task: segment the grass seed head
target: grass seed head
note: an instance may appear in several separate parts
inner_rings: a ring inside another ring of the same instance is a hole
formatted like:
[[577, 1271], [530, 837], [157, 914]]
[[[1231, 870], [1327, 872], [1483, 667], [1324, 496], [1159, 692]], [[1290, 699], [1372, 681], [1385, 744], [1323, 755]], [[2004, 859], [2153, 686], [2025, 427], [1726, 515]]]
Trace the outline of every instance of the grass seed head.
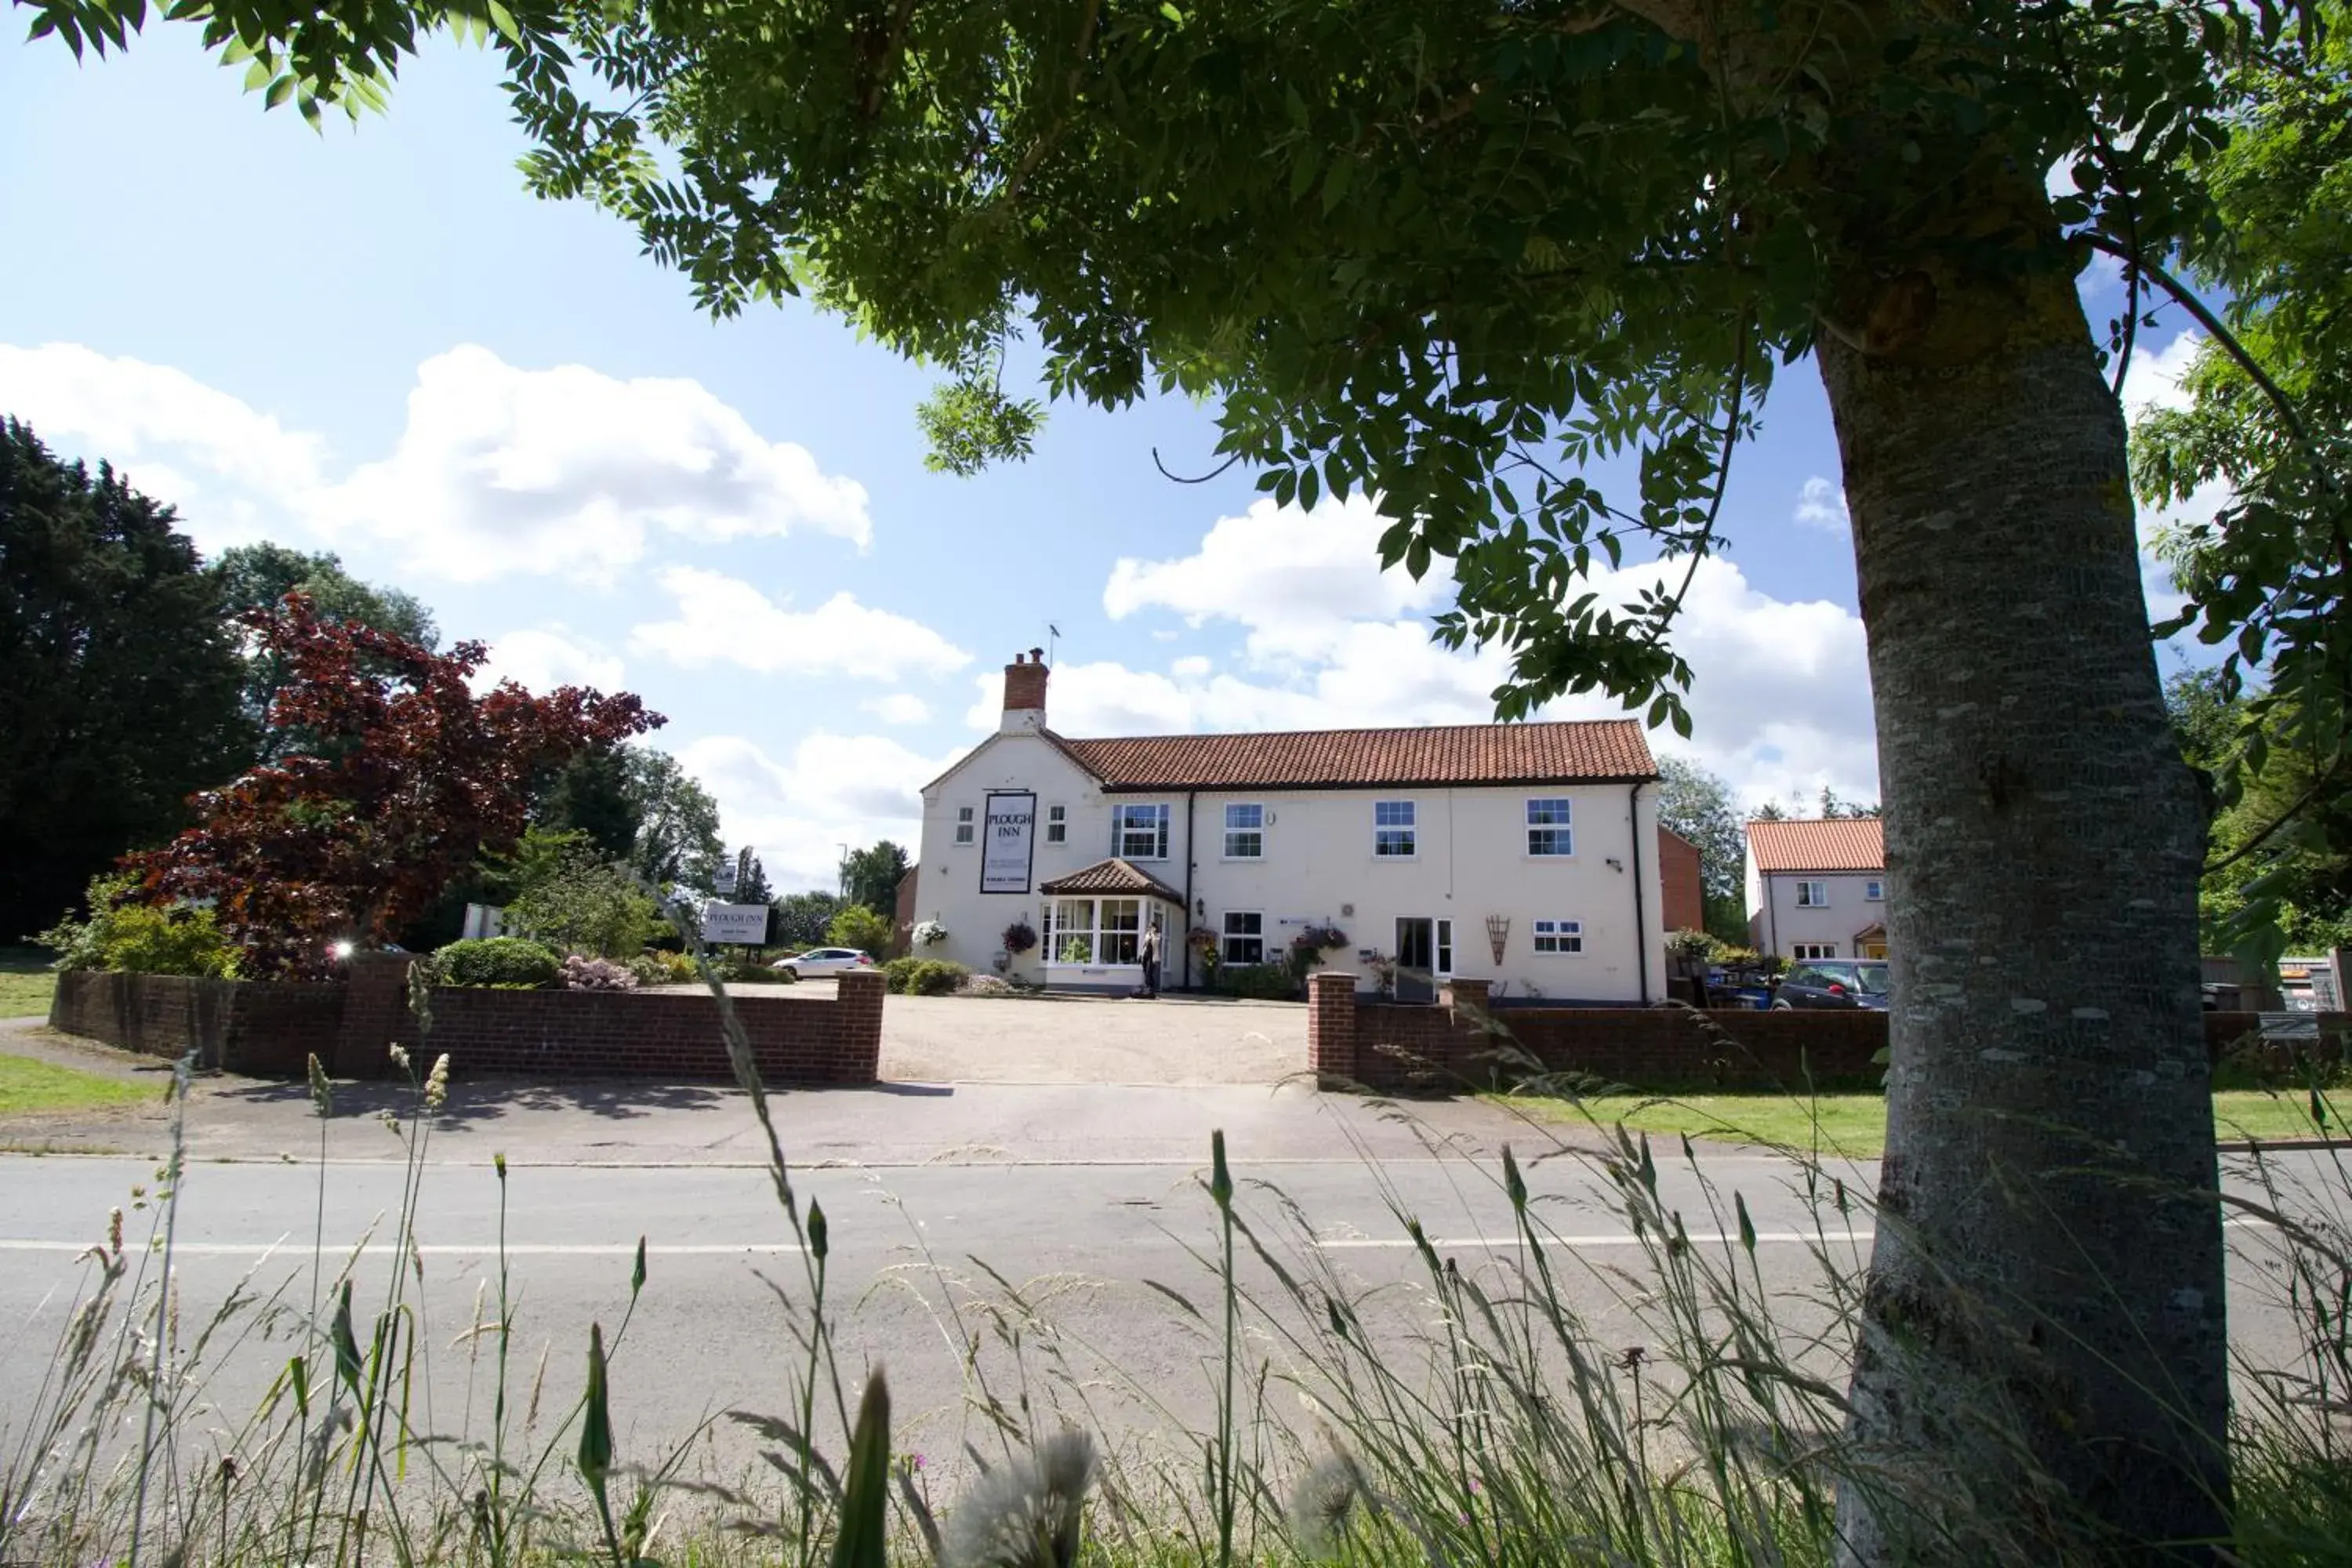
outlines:
[[1077, 1560], [1084, 1499], [1096, 1473], [1096, 1451], [1092, 1438], [1083, 1432], [1066, 1431], [1046, 1438], [1020, 1461], [993, 1468], [974, 1484], [948, 1521], [943, 1559], [946, 1568], [1070, 1568]]

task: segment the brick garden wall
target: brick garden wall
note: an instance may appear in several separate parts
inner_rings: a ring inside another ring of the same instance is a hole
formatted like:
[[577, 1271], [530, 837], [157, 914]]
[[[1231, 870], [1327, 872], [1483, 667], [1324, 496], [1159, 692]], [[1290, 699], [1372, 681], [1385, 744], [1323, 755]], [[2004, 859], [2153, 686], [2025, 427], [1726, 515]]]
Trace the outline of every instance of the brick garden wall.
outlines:
[[1398, 1005], [1358, 1000], [1351, 974], [1317, 974], [1309, 977], [1309, 1066], [1318, 1074], [1381, 1090], [1452, 1091], [1483, 1088], [1525, 1073], [1497, 1059], [1497, 1051], [1516, 1047], [1551, 1071], [1572, 1072], [1637, 1087], [1709, 1085], [1746, 1088], [1780, 1088], [1875, 1077], [1873, 1058], [1887, 1043], [1886, 1017], [1881, 1013], [1811, 1011], [1775, 1013], [1738, 1010], [1511, 1007], [1488, 1014], [1483, 982], [1456, 982], [1435, 1006]]
[[[377, 1078], [390, 1071], [389, 1045], [419, 1046], [417, 1026], [407, 1010], [408, 958], [366, 953], [356, 958], [345, 983], [300, 984], [78, 972], [61, 974], [49, 1021], [54, 1027], [171, 1060], [196, 1046], [201, 1065], [260, 1076], [299, 1076], [313, 1051], [337, 1078]], [[449, 1054], [456, 1077], [517, 1077], [550, 1081], [634, 1076], [677, 1081], [732, 1081], [716, 1000], [697, 994], [435, 988], [429, 993], [434, 1028], [423, 1047], [427, 1055]], [[733, 998], [762, 1078], [774, 1085], [856, 1085], [877, 1081], [884, 980], [875, 973], [843, 975], [836, 998], [765, 994]]]
[[[1497, 1051], [1515, 1047], [1553, 1071], [1574, 1072], [1640, 1088], [1722, 1084], [1732, 1088], [1795, 1088], [1805, 1083], [1875, 1079], [1880, 1070], [1872, 1058], [1889, 1043], [1885, 1014], [1862, 1011], [1789, 1011], [1508, 1007], [1488, 1015], [1483, 982], [1456, 982], [1435, 1006], [1402, 1006], [1359, 1000], [1349, 973], [1317, 973], [1309, 978], [1308, 1045], [1312, 1071], [1380, 1090], [1451, 1091], [1485, 1087], [1524, 1071], [1497, 1059]], [[2286, 1066], [2296, 1050], [2313, 1050], [2323, 1061], [2338, 1059], [2352, 1040], [2352, 1014], [2318, 1014], [2318, 1045], [2259, 1047], [2261, 1018], [2255, 1014], [2208, 1013], [2203, 1025], [2215, 1060], [2233, 1047], [2255, 1051], [2275, 1067]]]
[[49, 1021], [52, 1027], [172, 1061], [195, 1048], [201, 1067], [263, 1076], [301, 1073], [309, 1052], [328, 1056], [341, 1026], [345, 988], [339, 984], [251, 982], [93, 972], [59, 973]]

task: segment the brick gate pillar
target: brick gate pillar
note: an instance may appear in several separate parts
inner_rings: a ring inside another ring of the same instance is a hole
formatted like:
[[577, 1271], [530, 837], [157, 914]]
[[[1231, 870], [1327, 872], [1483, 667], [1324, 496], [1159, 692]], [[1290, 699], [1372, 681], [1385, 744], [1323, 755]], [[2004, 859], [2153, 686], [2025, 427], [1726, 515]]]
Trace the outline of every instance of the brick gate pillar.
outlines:
[[865, 1084], [877, 1083], [883, 1016], [887, 982], [879, 972], [852, 972], [839, 975], [835, 1002], [848, 1053], [848, 1076], [839, 1081]]
[[1358, 1060], [1356, 977], [1353, 973], [1318, 972], [1307, 977], [1307, 1028], [1308, 1068], [1323, 1082], [1356, 1079]]
[[417, 961], [413, 955], [373, 952], [353, 953], [347, 962], [341, 1019], [330, 1058], [322, 1052], [322, 1063], [334, 1077], [365, 1079], [383, 1078], [390, 1073], [389, 1046], [396, 1039], [415, 1049], [418, 1042], [417, 1029], [406, 1008], [409, 969]]

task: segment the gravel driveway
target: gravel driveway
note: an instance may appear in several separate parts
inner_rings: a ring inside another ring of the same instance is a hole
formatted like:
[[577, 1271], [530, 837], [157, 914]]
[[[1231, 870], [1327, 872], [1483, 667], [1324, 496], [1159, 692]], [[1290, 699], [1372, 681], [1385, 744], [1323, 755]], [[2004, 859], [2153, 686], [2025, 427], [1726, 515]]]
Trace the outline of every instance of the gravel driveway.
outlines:
[[1192, 1085], [1270, 1084], [1306, 1069], [1305, 1005], [1167, 997], [1155, 1001], [1061, 997], [1048, 999], [893, 995], [885, 1004], [881, 1072], [890, 1081]]

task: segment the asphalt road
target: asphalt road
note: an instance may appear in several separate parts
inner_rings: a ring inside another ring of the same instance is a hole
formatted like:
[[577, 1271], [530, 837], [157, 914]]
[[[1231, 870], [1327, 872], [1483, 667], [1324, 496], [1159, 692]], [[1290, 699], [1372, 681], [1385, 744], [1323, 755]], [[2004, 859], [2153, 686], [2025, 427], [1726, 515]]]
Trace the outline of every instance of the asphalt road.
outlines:
[[[799, 1199], [824, 1206], [844, 1368], [887, 1363], [905, 1449], [951, 1454], [981, 1427], [970, 1402], [980, 1382], [1011, 1404], [1024, 1388], [1041, 1424], [1059, 1410], [1100, 1431], [1209, 1421], [1212, 1341], [1154, 1281], [1207, 1309], [1213, 1300], [1213, 1214], [1194, 1165], [1168, 1162], [817, 1169], [796, 1178]], [[633, 1251], [646, 1237], [648, 1279], [611, 1378], [624, 1458], [662, 1455], [729, 1407], [784, 1411], [797, 1355], [789, 1318], [807, 1299], [806, 1269], [763, 1170], [740, 1164], [630, 1168], [515, 1164], [506, 1181], [506, 1258], [517, 1307], [515, 1363], [533, 1380], [545, 1355], [541, 1426], [577, 1394], [589, 1322], [613, 1330], [627, 1310]], [[1399, 1156], [1372, 1166], [1348, 1158], [1236, 1163], [1244, 1213], [1296, 1279], [1320, 1270], [1372, 1302], [1390, 1354], [1407, 1355], [1436, 1324], [1400, 1213], [1418, 1217], [1439, 1252], [1473, 1274], [1517, 1267], [1507, 1205], [1490, 1163]], [[0, 1159], [0, 1426], [27, 1409], [108, 1210], [156, 1176], [152, 1162], [93, 1157]], [[451, 1161], [421, 1167], [415, 1229], [423, 1277], [414, 1287], [432, 1363], [420, 1374], [419, 1426], [479, 1432], [489, 1395], [486, 1343], [465, 1331], [495, 1316], [501, 1184], [487, 1163]], [[254, 1163], [192, 1164], [183, 1186], [173, 1242], [184, 1340], [237, 1285], [308, 1311], [320, 1166]], [[1869, 1229], [1810, 1199], [1776, 1158], [1724, 1152], [1701, 1155], [1725, 1218], [1714, 1219], [1699, 1175], [1671, 1160], [1660, 1169], [1660, 1193], [1706, 1249], [1727, 1252], [1730, 1191], [1741, 1191], [1754, 1219], [1761, 1280], [1794, 1327], [1819, 1327], [1825, 1268], [1851, 1271], [1868, 1255]], [[1631, 1304], [1645, 1260], [1605, 1179], [1570, 1155], [1537, 1163], [1528, 1176], [1542, 1222], [1559, 1237], [1562, 1284], [1606, 1344], [1655, 1342]], [[390, 1224], [407, 1170], [397, 1163], [335, 1162], [324, 1167], [325, 1270], [371, 1236], [356, 1266], [362, 1324], [384, 1289]], [[288, 1323], [216, 1341], [200, 1397], [224, 1428], [251, 1408], [294, 1346]], [[2231, 1300], [2242, 1342], [2272, 1358], [2292, 1349], [2253, 1256], [2266, 1237], [2242, 1226]], [[695, 1464], [709, 1474], [740, 1477], [752, 1452], [746, 1433], [723, 1422]], [[1241, 1273], [1255, 1298], [1281, 1301], [1275, 1275], [1244, 1247]], [[1251, 1354], [1287, 1361], [1274, 1323], [1299, 1321], [1279, 1310], [1253, 1335]], [[136, 1245], [153, 1212], [133, 1211], [128, 1232]], [[1276, 1382], [1277, 1406], [1295, 1415], [1299, 1400]], [[1855, 1167], [1852, 1190], [1867, 1191], [1871, 1171]], [[2315, 1175], [2317, 1156], [2286, 1155]]]

